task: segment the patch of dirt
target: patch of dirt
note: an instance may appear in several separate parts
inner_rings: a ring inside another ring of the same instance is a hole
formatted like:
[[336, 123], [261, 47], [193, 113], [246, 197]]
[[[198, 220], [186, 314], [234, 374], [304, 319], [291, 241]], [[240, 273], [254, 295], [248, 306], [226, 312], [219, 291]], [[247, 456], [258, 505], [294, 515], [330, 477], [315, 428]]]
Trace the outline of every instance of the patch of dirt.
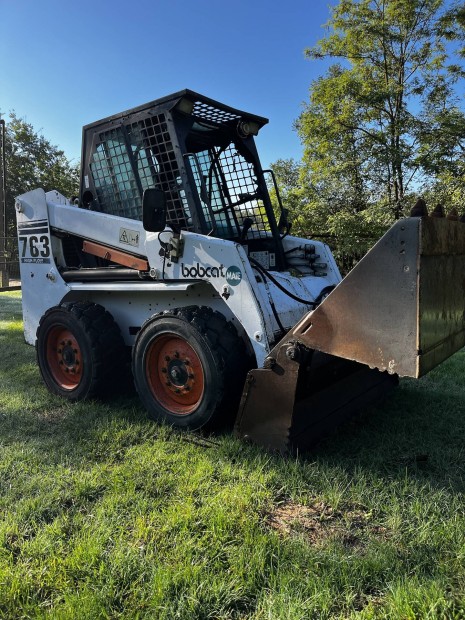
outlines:
[[37, 418], [40, 422], [48, 423], [53, 424], [59, 424], [65, 418], [68, 413], [64, 406], [63, 408], [59, 408], [43, 410], [36, 412]]
[[339, 542], [349, 549], [356, 549], [364, 546], [364, 539], [370, 534], [382, 538], [390, 537], [388, 530], [381, 525], [373, 523], [371, 513], [360, 508], [348, 507], [344, 510], [335, 510], [328, 504], [318, 500], [306, 506], [290, 501], [278, 504], [266, 517], [267, 525], [278, 532], [283, 536], [299, 536], [305, 538], [311, 545], [319, 546], [330, 540]]
[[385, 598], [381, 591], [375, 588], [371, 589], [370, 588], [363, 592], [353, 601], [353, 606], [356, 611], [361, 611], [368, 607], [374, 608], [379, 607], [385, 602]]

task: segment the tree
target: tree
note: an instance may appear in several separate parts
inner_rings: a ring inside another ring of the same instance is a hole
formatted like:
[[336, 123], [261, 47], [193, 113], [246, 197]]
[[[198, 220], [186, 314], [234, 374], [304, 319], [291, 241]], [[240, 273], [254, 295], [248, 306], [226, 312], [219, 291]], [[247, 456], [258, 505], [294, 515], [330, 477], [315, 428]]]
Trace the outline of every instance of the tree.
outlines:
[[317, 203], [330, 220], [336, 213], [340, 222], [347, 218], [354, 223], [382, 226], [406, 213], [406, 197], [441, 178], [451, 161], [458, 165], [463, 136], [464, 118], [454, 86], [465, 74], [460, 64], [449, 62], [447, 42], [459, 39], [460, 27], [452, 12], [444, 8], [443, 0], [340, 0], [328, 21], [329, 34], [306, 52], [309, 59], [338, 58], [324, 76], [312, 83], [309, 102], [296, 123], [304, 148], [301, 183], [311, 187], [318, 197]]
[[30, 190], [40, 187], [47, 191], [54, 189], [68, 197], [78, 194], [79, 182], [79, 167], [68, 160], [62, 150], [52, 144], [23, 119], [18, 118], [13, 111], [9, 116], [9, 121], [6, 125], [6, 141], [5, 145], [6, 165], [6, 210], [9, 234], [14, 234], [16, 224], [15, 222], [14, 207], [15, 197]]

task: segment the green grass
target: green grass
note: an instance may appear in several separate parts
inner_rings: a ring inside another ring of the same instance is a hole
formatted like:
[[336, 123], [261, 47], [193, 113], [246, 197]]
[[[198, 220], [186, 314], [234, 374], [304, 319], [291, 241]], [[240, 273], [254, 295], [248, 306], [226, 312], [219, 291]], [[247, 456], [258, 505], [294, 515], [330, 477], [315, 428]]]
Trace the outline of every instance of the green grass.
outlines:
[[2, 293], [0, 303], [0, 618], [115, 618], [212, 619], [465, 618], [465, 421], [464, 352], [459, 353], [420, 382], [403, 380], [399, 389], [383, 404], [361, 414], [305, 456], [285, 458], [242, 443], [227, 434], [206, 440], [148, 422], [135, 396], [108, 401], [70, 404], [49, 394], [41, 382], [33, 348], [23, 343], [20, 293]]

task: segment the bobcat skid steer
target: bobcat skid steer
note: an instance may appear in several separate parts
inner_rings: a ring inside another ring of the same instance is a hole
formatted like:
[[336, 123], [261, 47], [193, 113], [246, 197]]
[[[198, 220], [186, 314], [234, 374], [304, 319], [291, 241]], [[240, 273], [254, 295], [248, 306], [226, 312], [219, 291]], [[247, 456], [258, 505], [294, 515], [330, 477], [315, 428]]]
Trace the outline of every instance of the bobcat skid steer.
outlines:
[[285, 208], [276, 221], [268, 191], [274, 174], [261, 168], [254, 140], [267, 119], [234, 109], [187, 89], [87, 126], [83, 130], [81, 186], [79, 198], [71, 201], [54, 191], [33, 190], [17, 198], [16, 206], [26, 342], [36, 345], [38, 365], [48, 390], [74, 401], [111, 392], [128, 371], [127, 350], [132, 351], [132, 372], [136, 389], [151, 418], [194, 430], [233, 414], [238, 435], [277, 450], [312, 444], [347, 415], [369, 403], [396, 385], [398, 376], [420, 377], [465, 344], [465, 227], [460, 221], [422, 216], [399, 220], [344, 280], [328, 247], [320, 241], [291, 237]]

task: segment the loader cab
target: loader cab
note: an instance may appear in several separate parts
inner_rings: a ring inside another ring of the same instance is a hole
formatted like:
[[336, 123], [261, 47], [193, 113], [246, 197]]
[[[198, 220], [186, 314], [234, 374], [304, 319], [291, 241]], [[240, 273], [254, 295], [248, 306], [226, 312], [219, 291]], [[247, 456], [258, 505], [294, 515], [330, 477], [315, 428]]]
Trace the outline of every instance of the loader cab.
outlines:
[[166, 201], [167, 225], [178, 231], [185, 230], [221, 238], [242, 244], [250, 256], [258, 258], [264, 267], [279, 270], [285, 267], [282, 243], [254, 139], [267, 119], [237, 110], [189, 90], [185, 90], [84, 127], [80, 207], [138, 220], [143, 220], [142, 202], [145, 190], [153, 188], [163, 191]]

